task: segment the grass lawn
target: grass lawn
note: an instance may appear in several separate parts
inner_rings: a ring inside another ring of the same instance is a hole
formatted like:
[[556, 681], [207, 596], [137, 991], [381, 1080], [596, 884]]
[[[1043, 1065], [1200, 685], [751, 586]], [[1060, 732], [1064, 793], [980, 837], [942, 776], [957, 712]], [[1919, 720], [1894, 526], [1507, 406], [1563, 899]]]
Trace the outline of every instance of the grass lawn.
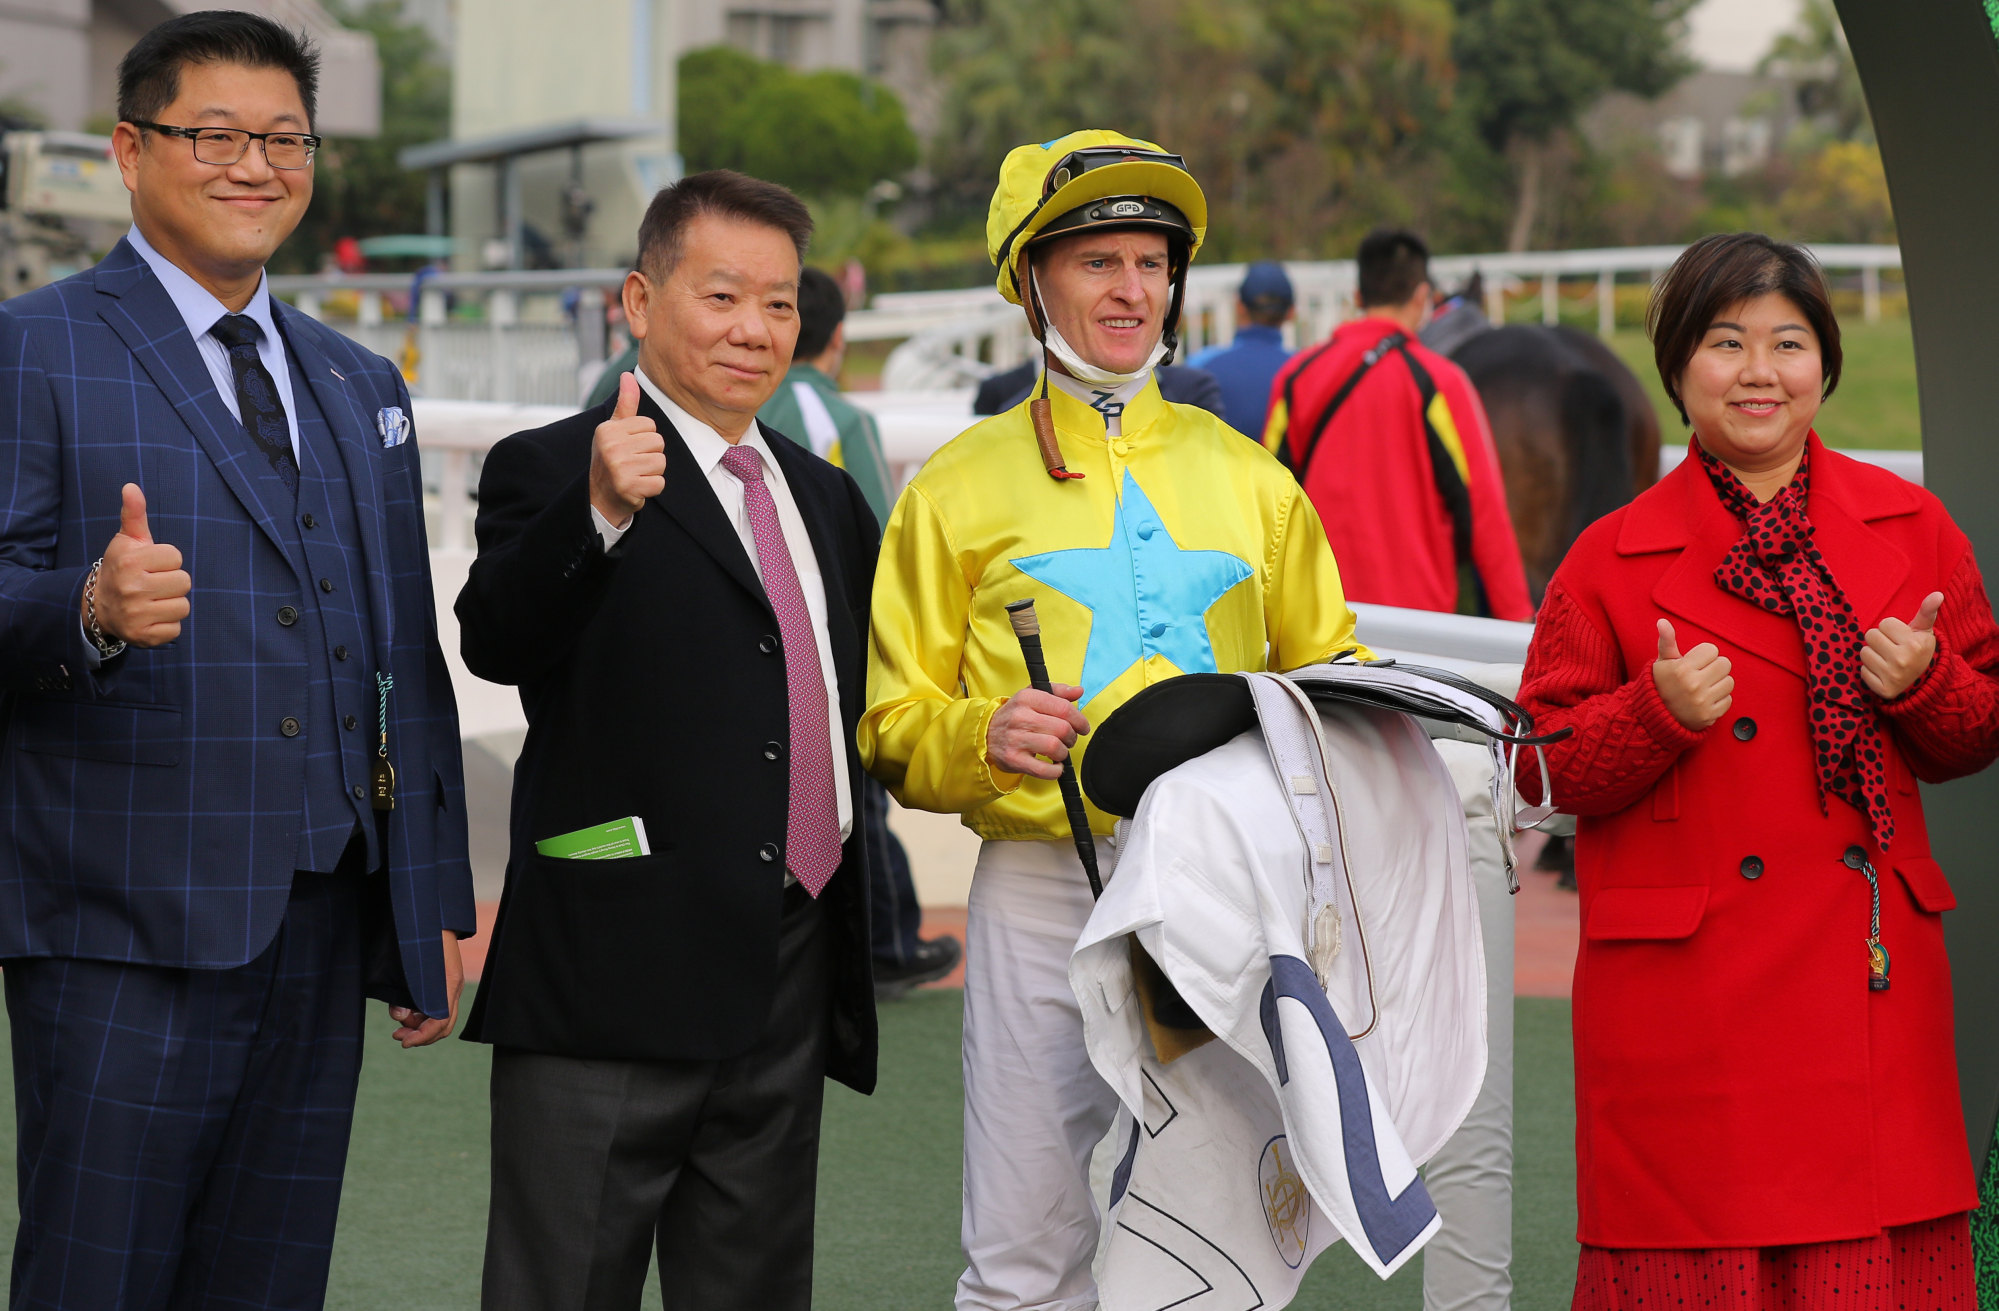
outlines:
[[[1817, 429], [1828, 445], [1862, 449], [1920, 449], [1922, 442], [1911, 324], [1905, 317], [1868, 324], [1856, 318], [1841, 323], [1843, 364], [1841, 384], [1820, 412]], [[1660, 385], [1651, 344], [1639, 330], [1620, 329], [1610, 343], [1644, 384], [1659, 415], [1663, 442], [1685, 444], [1685, 430]]]
[[[829, 1090], [819, 1201], [815, 1305], [823, 1311], [945, 1311], [958, 1273], [960, 993], [922, 993], [883, 1009], [882, 1090], [871, 1099]], [[464, 1311], [476, 1307], [486, 1205], [486, 1048], [454, 1040], [433, 1051], [402, 1053], [382, 1036], [368, 1050], [327, 1306], [344, 1311]], [[1567, 1305], [1575, 1268], [1569, 1004], [1525, 997], [1517, 1002], [1516, 1082], [1515, 1307], [1522, 1311], [1550, 1311]], [[1319, 1258], [1293, 1305], [1301, 1311], [1413, 1311], [1421, 1306], [1419, 1262], [1382, 1284], [1342, 1245]], [[0, 1249], [12, 1253], [14, 1190], [0, 1187]], [[0, 1121], [5, 1161], [12, 1162], [12, 1118]]]

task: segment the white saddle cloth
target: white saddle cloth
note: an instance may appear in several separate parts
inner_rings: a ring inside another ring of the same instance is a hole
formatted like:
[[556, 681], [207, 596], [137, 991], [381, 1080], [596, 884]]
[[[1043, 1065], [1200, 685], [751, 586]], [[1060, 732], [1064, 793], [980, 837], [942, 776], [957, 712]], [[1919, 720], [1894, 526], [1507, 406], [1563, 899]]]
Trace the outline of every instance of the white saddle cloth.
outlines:
[[[1105, 1311], [1239, 1311], [1287, 1304], [1312, 1258], [1342, 1237], [1384, 1279], [1416, 1253], [1440, 1225], [1416, 1168], [1448, 1140], [1476, 1099], [1486, 1066], [1484, 962], [1463, 811], [1452, 779], [1416, 719], [1396, 711], [1347, 702], [1312, 712], [1280, 677], [1250, 674], [1263, 725], [1153, 781], [1121, 841], [1121, 862], [1074, 950], [1070, 971], [1094, 1065], [1120, 1097], [1124, 1156], [1113, 1176], [1111, 1225], [1099, 1279]], [[1162, 1066], [1145, 1032], [1125, 935], [1135, 936], [1218, 1040]]]

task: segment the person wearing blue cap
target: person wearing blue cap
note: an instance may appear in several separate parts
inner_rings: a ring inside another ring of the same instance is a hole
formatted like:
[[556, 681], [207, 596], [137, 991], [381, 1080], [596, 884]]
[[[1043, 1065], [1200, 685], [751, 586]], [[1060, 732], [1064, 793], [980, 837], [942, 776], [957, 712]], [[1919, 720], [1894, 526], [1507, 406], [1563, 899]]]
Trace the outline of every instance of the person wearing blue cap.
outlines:
[[1238, 321], [1240, 326], [1231, 345], [1207, 347], [1189, 359], [1190, 367], [1205, 369], [1214, 374], [1221, 386], [1224, 420], [1238, 432], [1259, 438], [1266, 422], [1272, 382], [1292, 352], [1282, 343], [1281, 326], [1295, 316], [1295, 298], [1292, 285], [1281, 262], [1262, 261], [1249, 265], [1239, 290]]

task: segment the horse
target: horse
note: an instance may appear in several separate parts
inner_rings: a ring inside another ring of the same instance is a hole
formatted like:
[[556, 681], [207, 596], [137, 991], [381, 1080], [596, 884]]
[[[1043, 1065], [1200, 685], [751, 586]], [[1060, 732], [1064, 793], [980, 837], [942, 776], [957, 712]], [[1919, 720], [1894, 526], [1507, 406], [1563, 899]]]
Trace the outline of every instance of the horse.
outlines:
[[1656, 414], [1636, 375], [1596, 337], [1564, 326], [1491, 325], [1479, 308], [1479, 276], [1449, 301], [1421, 334], [1423, 341], [1458, 364], [1470, 378], [1488, 414], [1506, 489], [1508, 506], [1533, 600], [1538, 604], [1558, 564], [1584, 528], [1656, 482], [1661, 434]]
[[[1492, 325], [1480, 309], [1481, 279], [1475, 272], [1469, 286], [1447, 301], [1421, 335], [1424, 342], [1465, 369], [1489, 415], [1510, 511], [1532, 597], [1537, 607], [1553, 574], [1570, 546], [1590, 523], [1631, 500], [1657, 480], [1661, 434], [1657, 416], [1636, 375], [1597, 337], [1562, 326]], [[1560, 886], [1574, 889], [1573, 838], [1557, 837], [1546, 843], [1536, 867], [1558, 873]]]

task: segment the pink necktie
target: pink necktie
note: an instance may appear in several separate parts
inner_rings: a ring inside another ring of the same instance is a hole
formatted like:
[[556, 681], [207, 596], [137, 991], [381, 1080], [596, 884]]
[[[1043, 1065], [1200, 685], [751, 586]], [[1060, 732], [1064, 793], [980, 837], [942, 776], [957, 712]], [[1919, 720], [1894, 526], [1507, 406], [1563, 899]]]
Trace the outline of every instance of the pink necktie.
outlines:
[[789, 713], [789, 803], [785, 858], [788, 869], [816, 899], [840, 863], [842, 853], [831, 748], [827, 688], [810, 614], [757, 451], [737, 444], [723, 454], [722, 463], [742, 484], [765, 592], [777, 618], [786, 666]]

